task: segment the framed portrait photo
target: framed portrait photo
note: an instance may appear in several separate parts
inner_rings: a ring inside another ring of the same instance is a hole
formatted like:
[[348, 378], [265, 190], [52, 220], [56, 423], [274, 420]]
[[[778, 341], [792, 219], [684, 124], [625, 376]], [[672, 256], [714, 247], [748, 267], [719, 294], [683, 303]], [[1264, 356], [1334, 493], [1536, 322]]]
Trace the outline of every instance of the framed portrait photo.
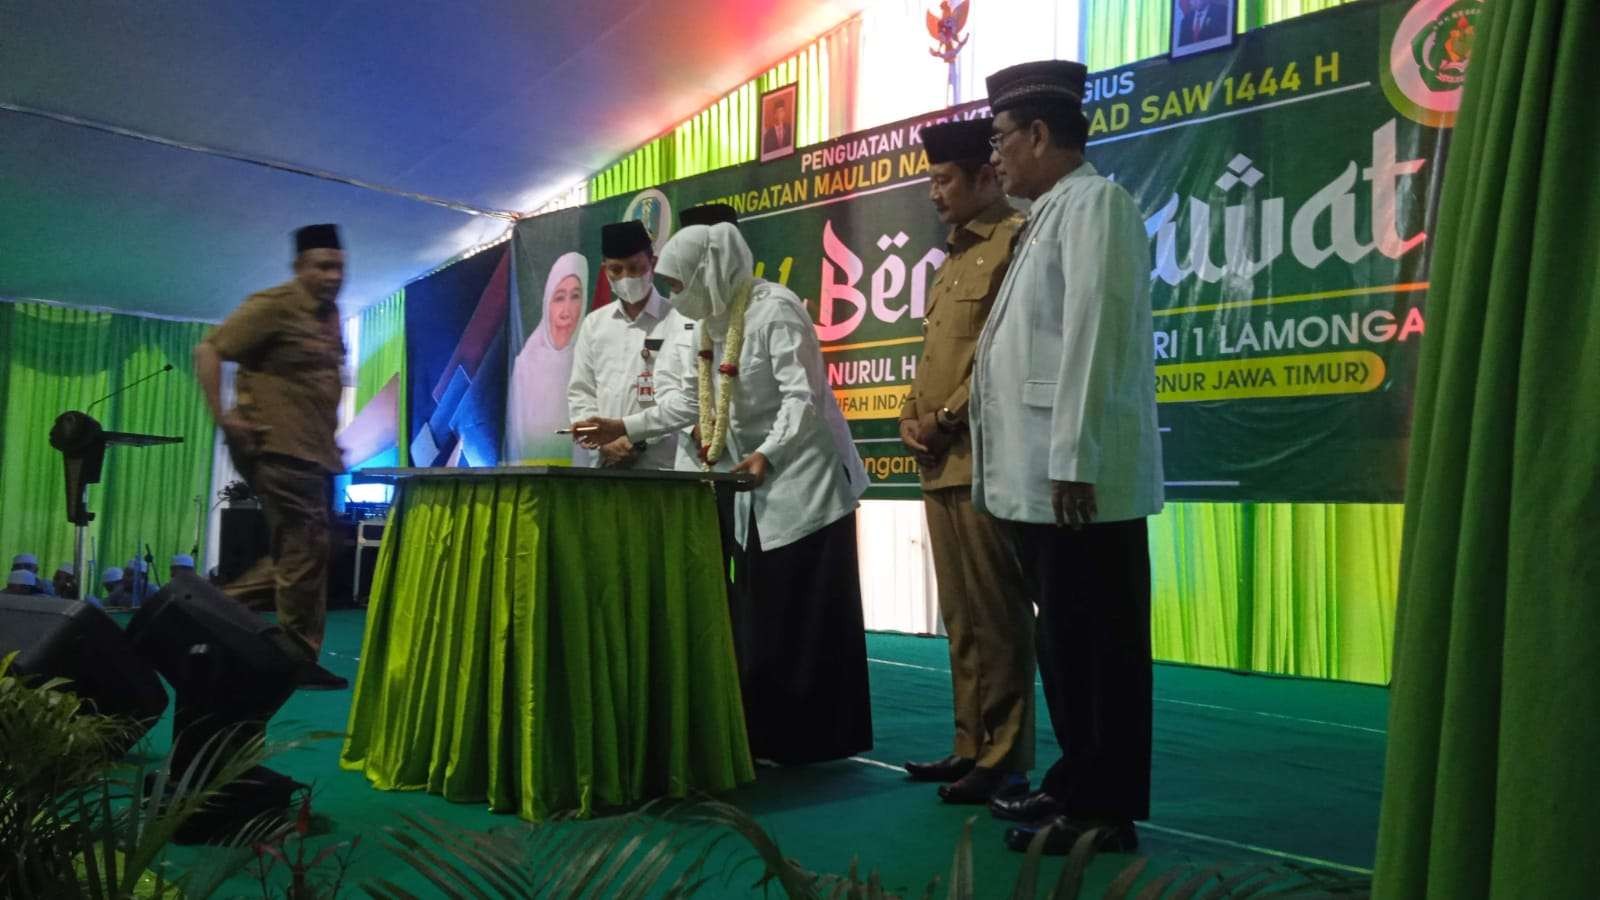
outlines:
[[1172, 0], [1170, 56], [1176, 59], [1232, 45], [1235, 31], [1236, 5], [1228, 0]]
[[760, 148], [759, 161], [765, 162], [791, 155], [794, 151], [796, 143], [795, 128], [797, 105], [797, 84], [790, 84], [765, 93], [760, 98]]

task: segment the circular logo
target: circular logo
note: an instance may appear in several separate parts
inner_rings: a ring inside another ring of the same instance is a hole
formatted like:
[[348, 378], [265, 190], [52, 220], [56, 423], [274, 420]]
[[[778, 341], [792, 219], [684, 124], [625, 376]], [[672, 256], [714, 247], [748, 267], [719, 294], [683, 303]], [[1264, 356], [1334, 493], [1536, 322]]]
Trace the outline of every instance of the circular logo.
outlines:
[[1483, 10], [1482, 0], [1418, 0], [1401, 19], [1389, 47], [1385, 86], [1398, 109], [1410, 118], [1428, 125], [1447, 127], [1454, 122], [1477, 30], [1477, 18]]
[[622, 217], [622, 221], [637, 220], [644, 225], [651, 238], [654, 249], [658, 252], [672, 234], [672, 211], [670, 201], [660, 190], [652, 188], [638, 193], [629, 203]]

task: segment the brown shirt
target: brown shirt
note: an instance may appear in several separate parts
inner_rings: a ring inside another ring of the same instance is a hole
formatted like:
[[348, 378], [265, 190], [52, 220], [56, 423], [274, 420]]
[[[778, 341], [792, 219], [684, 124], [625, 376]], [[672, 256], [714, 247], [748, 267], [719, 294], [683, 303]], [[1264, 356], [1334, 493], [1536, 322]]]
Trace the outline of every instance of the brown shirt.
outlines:
[[[966, 421], [970, 380], [978, 339], [998, 293], [1011, 257], [1011, 245], [1025, 219], [1001, 198], [965, 225], [953, 228], [948, 243], [948, 255], [935, 277], [924, 321], [924, 349], [911, 390], [902, 407], [901, 419], [916, 418], [947, 407], [958, 420]], [[962, 428], [941, 465], [920, 472], [924, 491], [972, 484], [970, 432]]]
[[270, 428], [263, 436], [261, 451], [286, 455], [317, 464], [333, 474], [345, 470], [341, 452], [334, 439], [342, 390], [341, 371], [345, 353], [336, 305], [318, 302], [298, 281], [292, 281], [251, 296], [205, 338], [223, 359], [239, 363], [235, 384], [238, 413], [247, 421]]

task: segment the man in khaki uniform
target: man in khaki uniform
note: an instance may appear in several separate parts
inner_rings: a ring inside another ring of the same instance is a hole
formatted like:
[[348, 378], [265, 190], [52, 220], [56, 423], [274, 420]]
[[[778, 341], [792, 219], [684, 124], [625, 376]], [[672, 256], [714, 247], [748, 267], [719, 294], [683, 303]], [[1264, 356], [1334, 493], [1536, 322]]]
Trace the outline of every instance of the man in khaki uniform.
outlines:
[[[339, 689], [348, 682], [316, 664], [324, 636], [329, 548], [330, 476], [345, 469], [335, 438], [345, 352], [335, 300], [343, 283], [344, 257], [335, 225], [313, 225], [297, 230], [292, 280], [251, 296], [195, 348], [196, 373], [239, 471], [260, 498], [271, 534], [269, 557], [224, 589], [231, 596], [240, 598], [271, 584], [280, 626], [302, 646], [306, 655], [299, 682], [303, 688]], [[221, 406], [221, 362], [237, 362], [236, 407], [226, 412]]]
[[1012, 243], [1024, 219], [1008, 205], [989, 160], [990, 119], [924, 127], [921, 135], [930, 163], [930, 197], [942, 221], [951, 226], [947, 258], [936, 275], [925, 322], [924, 350], [912, 388], [901, 409], [900, 439], [918, 456], [943, 621], [949, 637], [956, 729], [953, 755], [937, 761], [905, 765], [912, 779], [942, 782], [938, 794], [949, 803], [986, 803], [995, 797], [1026, 793], [1034, 754], [1034, 686], [1033, 613], [1013, 551], [996, 521], [974, 510], [971, 499], [972, 457], [967, 422], [969, 381], [978, 339], [1009, 264]]

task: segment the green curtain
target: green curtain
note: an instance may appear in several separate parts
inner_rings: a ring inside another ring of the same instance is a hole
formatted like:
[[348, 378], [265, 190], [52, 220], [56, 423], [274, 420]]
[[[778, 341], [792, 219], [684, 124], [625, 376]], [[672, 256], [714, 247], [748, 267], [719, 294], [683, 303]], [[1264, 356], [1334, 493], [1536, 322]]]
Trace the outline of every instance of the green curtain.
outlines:
[[1600, 714], [1600, 557], [1592, 543], [1600, 531], [1600, 237], [1600, 186], [1592, 166], [1600, 132], [1590, 101], [1595, 70], [1593, 39], [1600, 34], [1600, 2], [1535, 1], [1484, 5], [1452, 150], [1445, 172], [1429, 303], [1430, 321], [1419, 373], [1407, 494], [1396, 662], [1375, 882], [1377, 898], [1592, 897], [1599, 883]]
[[1170, 18], [1170, 3], [1163, 0], [1082, 0], [1084, 20], [1083, 37], [1085, 63], [1091, 73], [1166, 53], [1169, 41]]
[[397, 415], [398, 452], [400, 461], [409, 460], [408, 447], [409, 430], [407, 426], [404, 288], [380, 302], [364, 309], [360, 315], [359, 358], [357, 368], [355, 406], [357, 413], [396, 376], [400, 379]]
[[[648, 798], [724, 791], [753, 779], [724, 585], [714, 497], [703, 485], [569, 477], [492, 476], [419, 479], [403, 484], [380, 551], [341, 763], [386, 790], [422, 790], [539, 820], [568, 809], [585, 815], [598, 808], [631, 805]], [[659, 538], [669, 534], [684, 538], [670, 546]]]
[[360, 353], [357, 369], [355, 406], [358, 411], [394, 377], [402, 374], [404, 363], [404, 289], [367, 308], [360, 313]]
[[[1116, 67], [1139, 60], [1166, 54], [1169, 46], [1172, 0], [1082, 0], [1084, 7], [1084, 61], [1091, 72]], [[1242, 32], [1339, 5], [1354, 0], [1236, 0], [1236, 31]]]
[[670, 132], [646, 144], [589, 179], [587, 203], [757, 159], [759, 99], [763, 93], [791, 84], [798, 84], [795, 129], [797, 145], [803, 146], [824, 141], [846, 132], [850, 126], [849, 108], [854, 90], [852, 55], [859, 46], [860, 19], [856, 16], [766, 72], [740, 86]]
[[[1389, 682], [1402, 509], [1400, 505], [1174, 503], [1152, 521], [1151, 541], [1154, 587], [1152, 615], [1153, 647], [1156, 657], [1167, 661], [1382, 684]], [[1170, 0], [1085, 0], [1084, 57], [1092, 72], [1167, 53]], [[1338, 0], [1239, 0], [1236, 26], [1242, 31], [1340, 4]]]
[[1218, 504], [1172, 503], [1150, 523], [1153, 582], [1152, 648], [1158, 659], [1217, 667], [1383, 684], [1388, 682], [1402, 508], [1398, 505], [1320, 504]]
[[[86, 557], [95, 557], [99, 568], [122, 564], [149, 546], [157, 558], [157, 575], [164, 580], [168, 557], [177, 552], [189, 553], [197, 541], [196, 498], [203, 504], [198, 525], [203, 548], [215, 429], [194, 376], [190, 354], [209, 326], [27, 303], [0, 303], [0, 407], [5, 425], [0, 431], [0, 553], [34, 552], [46, 571], [72, 558], [74, 528], [66, 521], [62, 458], [48, 443], [53, 420], [64, 410], [85, 410], [96, 400], [169, 363], [175, 368], [88, 410], [108, 430], [183, 437], [182, 444], [145, 447], [109, 447], [100, 484], [89, 490], [89, 507], [97, 515], [89, 530]], [[87, 584], [98, 578], [97, 571], [82, 579]]]

